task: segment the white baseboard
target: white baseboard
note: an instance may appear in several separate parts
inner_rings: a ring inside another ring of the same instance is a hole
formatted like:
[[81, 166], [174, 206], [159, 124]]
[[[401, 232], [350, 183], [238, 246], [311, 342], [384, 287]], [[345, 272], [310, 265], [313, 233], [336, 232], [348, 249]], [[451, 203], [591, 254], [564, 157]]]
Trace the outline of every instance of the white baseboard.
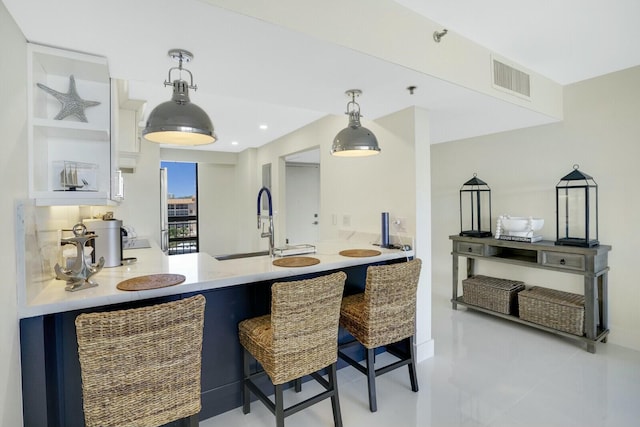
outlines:
[[424, 360], [434, 357], [434, 340], [430, 338], [430, 340], [416, 345], [416, 357], [418, 363]]

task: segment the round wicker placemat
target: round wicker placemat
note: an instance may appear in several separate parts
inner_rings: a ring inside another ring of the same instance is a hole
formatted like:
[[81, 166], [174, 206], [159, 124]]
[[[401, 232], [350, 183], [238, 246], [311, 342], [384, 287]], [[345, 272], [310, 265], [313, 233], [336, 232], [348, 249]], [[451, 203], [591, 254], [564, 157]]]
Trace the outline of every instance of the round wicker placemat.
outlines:
[[339, 252], [340, 255], [350, 257], [367, 257], [376, 256], [381, 254], [381, 251], [369, 249], [347, 249], [349, 250], [344, 250]]
[[311, 257], [306, 257], [295, 256], [291, 257], [287, 257], [276, 259], [271, 263], [276, 266], [287, 267], [301, 267], [314, 265], [320, 263], [319, 259]]
[[148, 290], [161, 288], [176, 285], [185, 281], [186, 277], [184, 275], [176, 274], [155, 274], [151, 275], [141, 276], [125, 280], [117, 284], [117, 289], [125, 291], [131, 291]]

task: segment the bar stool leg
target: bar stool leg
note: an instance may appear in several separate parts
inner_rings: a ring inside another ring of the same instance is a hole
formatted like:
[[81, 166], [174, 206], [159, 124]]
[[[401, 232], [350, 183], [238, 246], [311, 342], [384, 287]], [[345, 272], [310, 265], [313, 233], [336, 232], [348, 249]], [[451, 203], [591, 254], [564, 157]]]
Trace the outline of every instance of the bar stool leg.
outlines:
[[370, 412], [377, 412], [376, 388], [375, 383], [375, 349], [370, 349], [366, 348], [366, 366], [368, 386]]
[[416, 371], [415, 360], [416, 362], [415, 353], [415, 348], [414, 344], [415, 340], [413, 335], [408, 338], [409, 352], [411, 361], [408, 365], [409, 372], [412, 392], [418, 392], [418, 384]]
[[283, 384], [279, 384], [275, 386], [275, 407], [276, 427], [284, 427], [284, 415], [283, 392]]
[[248, 385], [248, 379], [250, 375], [250, 365], [251, 357], [249, 352], [245, 349], [243, 349], [243, 392], [242, 396], [243, 404], [243, 413], [247, 415], [250, 411], [250, 391]]
[[338, 391], [337, 374], [337, 362], [328, 367], [328, 376], [330, 388], [333, 392], [331, 399], [334, 421], [335, 427], [342, 427], [342, 422]]

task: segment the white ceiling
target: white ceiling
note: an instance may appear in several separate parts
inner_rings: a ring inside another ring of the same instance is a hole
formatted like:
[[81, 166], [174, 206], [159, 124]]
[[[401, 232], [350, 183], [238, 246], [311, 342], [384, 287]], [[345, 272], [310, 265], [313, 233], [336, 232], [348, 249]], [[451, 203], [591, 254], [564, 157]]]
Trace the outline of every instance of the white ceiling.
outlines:
[[640, 1], [635, 0], [457, 0], [394, 0], [405, 6], [519, 64], [564, 85], [635, 66], [640, 64]]
[[[106, 56], [112, 77], [129, 81], [132, 97], [147, 100], [147, 114], [155, 105], [170, 99], [171, 89], [163, 86], [169, 68], [175, 65], [166, 54], [170, 48], [184, 48], [194, 53], [196, 59], [187, 65], [199, 89], [191, 94], [191, 100], [207, 111], [215, 125], [219, 141], [203, 149], [236, 152], [270, 142], [328, 114], [343, 114], [348, 100], [344, 94], [346, 89], [359, 88], [365, 91], [359, 101], [365, 119], [375, 119], [413, 105], [431, 110], [431, 142], [441, 142], [551, 122], [549, 117], [381, 60], [255, 19], [212, 6], [201, 0], [2, 0], [29, 41]], [[640, 0], [540, 0], [525, 2], [505, 0], [395, 0], [401, 4], [484, 46], [497, 53], [562, 84], [566, 84], [640, 64]], [[413, 96], [406, 89], [410, 84], [419, 87]], [[257, 128], [262, 123], [269, 125], [267, 131]]]

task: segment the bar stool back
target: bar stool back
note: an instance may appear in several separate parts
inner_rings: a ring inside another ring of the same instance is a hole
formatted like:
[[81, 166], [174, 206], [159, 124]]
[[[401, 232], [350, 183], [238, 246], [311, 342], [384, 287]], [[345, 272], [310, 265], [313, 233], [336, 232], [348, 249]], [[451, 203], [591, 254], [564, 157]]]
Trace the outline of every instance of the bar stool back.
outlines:
[[201, 294], [187, 299], [140, 308], [107, 312], [81, 314], [75, 320], [81, 371], [84, 412], [86, 427], [157, 427], [180, 419], [189, 418], [190, 425], [197, 426], [197, 415], [200, 411], [200, 378], [205, 299]]
[[[335, 426], [342, 426], [336, 377], [337, 347], [338, 326], [341, 301], [346, 275], [343, 271], [328, 275], [299, 281], [274, 283], [272, 289], [271, 314], [245, 320], [239, 323], [239, 338], [244, 350], [244, 369], [243, 410], [245, 414], [250, 413], [250, 392], [254, 393], [276, 417], [276, 425], [280, 427], [284, 426], [284, 418], [326, 398], [331, 398]], [[299, 391], [299, 379], [309, 374], [324, 387], [325, 391], [311, 398], [285, 409], [283, 402], [283, 388], [286, 383], [296, 379], [296, 391]], [[266, 373], [275, 387], [275, 403], [256, 385], [255, 380]], [[251, 357], [258, 361], [264, 370], [253, 374], [250, 371]], [[316, 372], [325, 368], [328, 372], [328, 381]]]
[[[377, 404], [375, 386], [375, 377], [408, 364], [412, 392], [418, 392], [418, 386], [415, 368], [414, 339], [415, 331], [416, 297], [421, 265], [421, 259], [415, 259], [411, 261], [387, 265], [368, 267], [364, 292], [343, 298], [341, 310], [340, 324], [356, 339], [340, 346], [339, 357], [347, 362], [366, 375], [368, 379], [369, 403], [371, 412], [377, 411]], [[374, 365], [375, 348], [386, 346], [386, 351], [400, 359], [396, 362], [376, 370]], [[361, 343], [366, 349], [366, 367], [343, 352], [348, 346]]]

